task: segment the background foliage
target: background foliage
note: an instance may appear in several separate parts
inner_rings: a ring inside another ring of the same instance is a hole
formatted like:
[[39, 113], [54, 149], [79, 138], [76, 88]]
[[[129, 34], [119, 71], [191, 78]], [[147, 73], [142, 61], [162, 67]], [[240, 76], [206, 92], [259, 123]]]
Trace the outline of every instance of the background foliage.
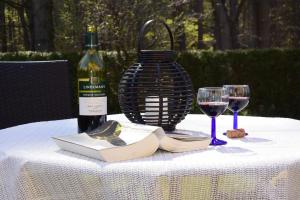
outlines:
[[[183, 65], [190, 75], [195, 89], [205, 86], [221, 86], [224, 84], [233, 84], [248, 83], [252, 92], [249, 106], [245, 110], [243, 114], [266, 116], [278, 116], [295, 118], [300, 119], [300, 109], [299, 105], [300, 99], [300, 49], [266, 49], [264, 50], [248, 50], [218, 51], [187, 51], [178, 54], [178, 62]], [[110, 87], [109, 96], [109, 113], [120, 113], [117, 97], [117, 90], [119, 81], [122, 74], [125, 69], [135, 62], [136, 56], [134, 52], [129, 52], [129, 59], [124, 62], [119, 60], [116, 52], [101, 52], [103, 56], [105, 64], [109, 70], [108, 78]], [[77, 65], [82, 55], [78, 53], [48, 53], [26, 52], [18, 52], [16, 53], [0, 53], [0, 60], [8, 60], [12, 61], [19, 60], [50, 60], [65, 59], [69, 60], [72, 67], [73, 78], [75, 83]], [[196, 105], [191, 112], [198, 113], [199, 111]], [[76, 107], [76, 98], [74, 95], [74, 106]], [[76, 91], [76, 84], [74, 84], [74, 91]]]
[[[300, 82], [299, 50], [300, 44], [300, 0], [295, 0], [0, 0], [0, 52], [10, 52], [0, 54], [0, 60], [39, 60], [68, 59], [73, 66], [74, 82], [76, 77], [76, 66], [82, 54], [83, 38], [87, 25], [92, 24], [96, 25], [101, 48], [105, 62], [109, 69], [110, 90], [109, 95], [112, 100], [108, 106], [111, 113], [119, 112], [119, 107], [117, 103], [117, 88], [122, 72], [136, 60], [136, 52], [138, 32], [143, 24], [150, 19], [162, 19], [170, 26], [174, 35], [175, 49], [178, 53], [178, 61], [184, 66], [191, 76], [195, 88], [213, 85], [221, 85], [225, 83], [249, 84], [252, 92], [250, 104], [244, 114], [271, 116], [283, 116], [299, 118], [300, 112]], [[153, 25], [147, 31], [144, 38], [146, 49], [153, 40], [158, 42], [150, 48], [159, 49], [169, 48], [169, 38], [164, 29], [157, 24]], [[200, 112], [195, 105], [193, 112]], [[74, 102], [78, 99], [74, 95]]]
[[[175, 49], [181, 51], [195, 49], [216, 49], [221, 50], [247, 48], [271, 48], [278, 47], [291, 48], [298, 48], [300, 44], [300, 0], [294, 0], [41, 0], [0, 0], [0, 51], [15, 51], [20, 50], [73, 52], [82, 50], [83, 35], [87, 24], [93, 24], [97, 26], [102, 50], [114, 51], [127, 57], [127, 52], [136, 48], [137, 34], [143, 23], [152, 18], [165, 20], [171, 27], [175, 37]], [[164, 42], [168, 38], [161, 38]]]

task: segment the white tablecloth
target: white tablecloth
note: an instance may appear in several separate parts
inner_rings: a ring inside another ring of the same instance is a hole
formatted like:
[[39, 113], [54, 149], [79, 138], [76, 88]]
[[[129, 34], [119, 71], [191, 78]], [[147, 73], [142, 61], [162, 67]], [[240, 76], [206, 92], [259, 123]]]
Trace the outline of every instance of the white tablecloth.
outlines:
[[[211, 147], [207, 150], [182, 153], [171, 153], [159, 151], [153, 156], [141, 159], [114, 163], [108, 163], [67, 152], [59, 150], [50, 137], [59, 135], [76, 134], [77, 128], [77, 123], [76, 119], [34, 123], [0, 130], [0, 200], [26, 199], [30, 200], [95, 199], [184, 199], [216, 199], [229, 200], [240, 199], [244, 200], [249, 199], [288, 199], [295, 200], [300, 199], [300, 121], [291, 119], [281, 118], [239, 117], [239, 125], [247, 130], [250, 135], [243, 139], [228, 139], [220, 133], [232, 127], [232, 116], [219, 116], [217, 120], [217, 136], [228, 141], [227, 146]], [[177, 126], [178, 129], [184, 129], [200, 131], [210, 133], [210, 119], [203, 115], [188, 115], [184, 121]], [[127, 121], [123, 115], [114, 115], [109, 118], [121, 121]]]

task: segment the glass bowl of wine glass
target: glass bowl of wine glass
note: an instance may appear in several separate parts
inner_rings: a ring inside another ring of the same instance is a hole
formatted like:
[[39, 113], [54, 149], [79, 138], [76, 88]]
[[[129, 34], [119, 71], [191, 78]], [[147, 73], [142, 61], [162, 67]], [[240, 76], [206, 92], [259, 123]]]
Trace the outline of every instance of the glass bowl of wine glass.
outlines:
[[238, 129], [238, 112], [239, 112], [245, 108], [248, 105], [250, 96], [250, 89], [248, 85], [224, 85], [223, 87], [227, 90], [229, 97], [228, 96], [229, 102], [228, 108], [232, 113], [233, 111], [233, 129]]
[[197, 96], [197, 103], [201, 111], [208, 116], [211, 117], [211, 141], [210, 145], [223, 145], [227, 143], [227, 142], [216, 138], [216, 118], [220, 115], [227, 109], [228, 105], [228, 94], [226, 89], [221, 87], [206, 87], [202, 88], [199, 88]]

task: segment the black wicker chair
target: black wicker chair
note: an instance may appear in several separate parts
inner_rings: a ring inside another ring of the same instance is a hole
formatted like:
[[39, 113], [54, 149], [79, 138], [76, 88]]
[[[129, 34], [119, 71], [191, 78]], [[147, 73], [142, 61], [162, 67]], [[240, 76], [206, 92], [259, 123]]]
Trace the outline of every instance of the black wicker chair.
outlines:
[[74, 118], [75, 114], [72, 102], [73, 97], [70, 64], [66, 61], [27, 61], [18, 62], [0, 61], [0, 129], [31, 122], [54, 120], [70, 118]]

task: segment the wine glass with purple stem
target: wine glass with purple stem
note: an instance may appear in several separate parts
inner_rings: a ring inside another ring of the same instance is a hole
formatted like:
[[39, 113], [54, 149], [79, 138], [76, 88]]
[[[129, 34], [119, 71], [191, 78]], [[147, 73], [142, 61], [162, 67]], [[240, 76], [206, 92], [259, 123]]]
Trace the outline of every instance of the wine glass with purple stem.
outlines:
[[223, 145], [227, 143], [227, 142], [216, 138], [216, 118], [220, 115], [227, 109], [228, 105], [228, 95], [227, 90], [223, 87], [206, 87], [202, 88], [199, 88], [197, 96], [197, 103], [201, 111], [210, 117], [211, 117], [211, 141], [210, 145], [216, 146], [219, 145]]
[[245, 108], [248, 105], [250, 96], [250, 89], [248, 85], [225, 85], [223, 86], [228, 92], [229, 98], [229, 104], [228, 109], [233, 112], [233, 129], [238, 129], [238, 112], [239, 112]]

